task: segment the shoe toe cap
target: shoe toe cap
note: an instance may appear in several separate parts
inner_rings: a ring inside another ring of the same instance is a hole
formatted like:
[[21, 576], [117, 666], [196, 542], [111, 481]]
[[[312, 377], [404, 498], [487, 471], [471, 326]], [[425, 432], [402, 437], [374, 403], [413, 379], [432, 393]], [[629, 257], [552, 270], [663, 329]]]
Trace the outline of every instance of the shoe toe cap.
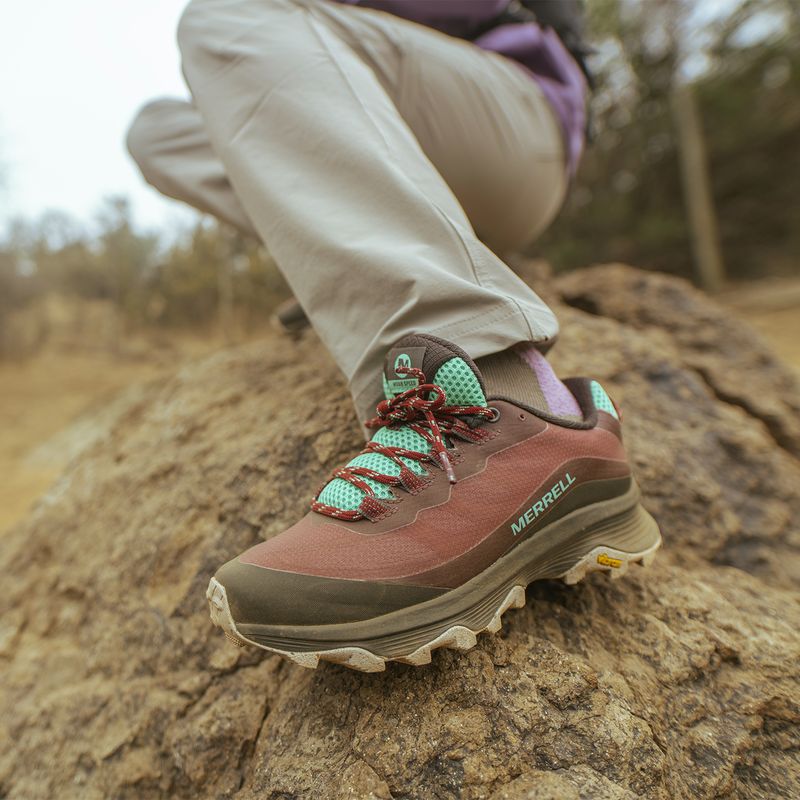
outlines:
[[347, 623], [369, 619], [432, 599], [443, 593], [444, 589], [410, 584], [352, 580], [277, 570], [248, 563], [236, 558], [223, 565], [214, 576], [225, 589], [232, 618], [237, 625], [311, 626]]

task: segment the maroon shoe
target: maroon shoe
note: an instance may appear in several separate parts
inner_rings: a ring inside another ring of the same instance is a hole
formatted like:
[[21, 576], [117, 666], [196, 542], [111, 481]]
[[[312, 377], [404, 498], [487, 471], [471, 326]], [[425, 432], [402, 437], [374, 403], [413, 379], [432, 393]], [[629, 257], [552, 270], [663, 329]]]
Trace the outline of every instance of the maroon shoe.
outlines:
[[212, 619], [234, 642], [253, 644], [314, 668], [321, 658], [365, 671], [380, 671], [391, 660], [418, 665], [430, 662], [433, 648], [470, 649], [481, 631], [498, 631], [506, 609], [525, 605], [525, 587], [533, 580], [560, 578], [575, 584], [589, 571], [604, 570], [620, 577], [632, 562], [649, 563], [662, 541], [656, 523], [640, 504], [640, 496], [623, 448], [617, 411], [598, 382], [577, 378], [564, 381], [582, 409], [583, 420], [556, 419], [523, 403], [487, 396], [480, 372], [468, 355], [455, 345], [423, 334], [403, 338], [389, 353], [383, 379], [387, 399], [378, 405], [378, 416], [368, 424], [378, 430], [363, 452], [335, 474], [312, 502], [312, 511], [291, 528], [225, 564], [210, 582], [208, 593]]

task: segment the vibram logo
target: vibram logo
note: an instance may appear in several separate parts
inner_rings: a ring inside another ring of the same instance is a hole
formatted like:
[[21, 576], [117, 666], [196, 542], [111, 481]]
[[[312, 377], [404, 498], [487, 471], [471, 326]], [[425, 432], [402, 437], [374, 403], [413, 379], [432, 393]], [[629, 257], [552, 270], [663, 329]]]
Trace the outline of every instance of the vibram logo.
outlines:
[[576, 480], [568, 471], [564, 476], [553, 486], [538, 500], [529, 507], [519, 518], [517, 522], [513, 522], [511, 526], [514, 537], [528, 526], [551, 505], [554, 504], [557, 499], [564, 494], [575, 484]]
[[616, 569], [620, 568], [623, 562], [619, 559], [611, 557], [604, 553], [602, 553], [597, 556], [597, 562], [598, 564]]

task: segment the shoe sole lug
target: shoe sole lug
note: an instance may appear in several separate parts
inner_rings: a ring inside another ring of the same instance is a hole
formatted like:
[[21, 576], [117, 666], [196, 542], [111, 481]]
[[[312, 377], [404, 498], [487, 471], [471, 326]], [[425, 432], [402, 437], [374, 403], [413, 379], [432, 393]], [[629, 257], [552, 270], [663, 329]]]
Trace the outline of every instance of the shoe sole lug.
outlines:
[[[315, 669], [321, 661], [330, 661], [361, 672], [382, 672], [389, 661], [419, 666], [431, 663], [432, 651], [442, 648], [452, 649], [464, 652], [475, 646], [478, 635], [485, 632], [496, 633], [502, 628], [502, 616], [508, 609], [525, 607], [525, 586], [518, 584], [511, 588], [487, 624], [476, 631], [462, 625], [454, 625], [430, 641], [408, 654], [389, 657], [377, 655], [361, 647], [345, 647], [316, 651], [294, 652], [264, 645], [242, 636], [237, 629], [231, 614], [224, 586], [212, 577], [206, 595], [209, 604], [212, 622], [222, 628], [227, 638], [241, 648], [247, 644], [278, 654], [305, 668]], [[617, 580], [627, 573], [630, 563], [646, 567], [651, 565], [662, 542], [659, 534], [657, 541], [644, 551], [632, 553], [601, 546], [595, 547], [577, 561], [575, 565], [558, 577], [569, 585], [574, 585], [593, 572], [607, 572], [612, 580]]]

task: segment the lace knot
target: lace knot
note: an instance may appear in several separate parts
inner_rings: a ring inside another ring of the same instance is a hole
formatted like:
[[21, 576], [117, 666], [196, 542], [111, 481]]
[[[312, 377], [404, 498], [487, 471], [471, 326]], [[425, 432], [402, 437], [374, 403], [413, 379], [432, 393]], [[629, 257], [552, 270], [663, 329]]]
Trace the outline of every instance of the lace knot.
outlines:
[[446, 392], [441, 386], [427, 382], [424, 374], [419, 368], [399, 367], [397, 373], [416, 377], [418, 384], [392, 398], [381, 401], [376, 408], [376, 417], [364, 423], [367, 428], [400, 427], [406, 426], [424, 439], [430, 446], [430, 450], [426, 452], [370, 441], [362, 453], [379, 453], [398, 465], [400, 471], [398, 475], [383, 473], [366, 467], [346, 466], [335, 471], [334, 477], [347, 481], [360, 490], [364, 496], [358, 508], [354, 510], [345, 510], [319, 502], [320, 489], [311, 505], [312, 510], [337, 518], [352, 520], [366, 518], [375, 520], [387, 511], [389, 501], [379, 499], [365, 478], [396, 488], [409, 488], [408, 475], [410, 471], [403, 459], [434, 463], [445, 472], [451, 484], [456, 484], [457, 478], [448, 451], [445, 435], [455, 436], [466, 441], [477, 442], [487, 437], [485, 430], [467, 424], [463, 417], [493, 418], [493, 411], [483, 406], [466, 406], [446, 405]]

